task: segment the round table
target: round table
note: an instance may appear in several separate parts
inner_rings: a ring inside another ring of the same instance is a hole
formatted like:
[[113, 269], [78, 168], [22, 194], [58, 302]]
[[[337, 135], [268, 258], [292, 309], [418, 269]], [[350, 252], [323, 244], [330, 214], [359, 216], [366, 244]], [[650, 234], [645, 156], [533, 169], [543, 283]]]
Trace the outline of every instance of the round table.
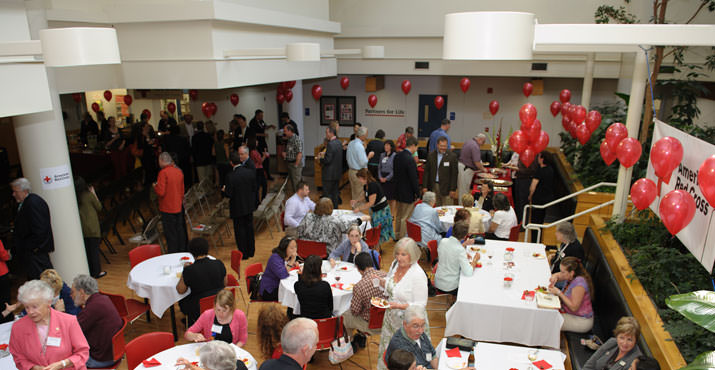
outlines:
[[[337, 273], [340, 277], [340, 283], [344, 284], [356, 284], [362, 277], [358, 271], [354, 264], [346, 262], [338, 262], [335, 268], [331, 269], [329, 261], [323, 261], [321, 270], [328, 275], [322, 279], [332, 285], [336, 283], [335, 277]], [[295, 314], [300, 314], [300, 305], [294, 289], [294, 285], [298, 278], [297, 270], [294, 270], [289, 273], [289, 277], [282, 279], [279, 286], [278, 297], [279, 301], [284, 305], [292, 308]], [[333, 316], [340, 316], [349, 309], [352, 296], [352, 290], [345, 290], [332, 287], [333, 305]]]
[[[446, 211], [444, 215], [439, 217], [439, 219], [443, 226], [445, 230], [447, 230], [454, 225], [454, 217], [458, 209], [465, 208], [461, 206], [442, 206], [437, 208], [437, 210], [444, 210]], [[480, 208], [478, 212], [482, 215], [482, 221], [484, 226], [484, 230], [488, 231], [489, 229], [491, 217], [490, 213]]]
[[[9, 343], [13, 322], [8, 322], [0, 325], [0, 344], [8, 345]], [[14, 361], [12, 355], [8, 353], [8, 355], [0, 358], [0, 369], [9, 370], [16, 370], [15, 362]], [[6, 348], [5, 351], [8, 351]]]
[[[349, 222], [353, 222], [359, 218], [367, 215], [361, 212], [357, 213], [351, 210], [334, 209], [331, 215], [343, 221]], [[363, 234], [367, 230], [371, 228], [372, 226], [370, 221], [366, 221], [360, 224], [360, 228]]]
[[[180, 278], [177, 274], [183, 272], [183, 263], [195, 261], [190, 253], [174, 253], [172, 254], [166, 254], [151, 258], [144, 261], [135, 266], [129, 273], [127, 282], [127, 286], [135, 292], [139, 297], [146, 298], [150, 300], [151, 311], [160, 318], [167, 309], [190, 293], [190, 288], [183, 294], [179, 294], [175, 288]], [[165, 273], [165, 268], [168, 268], [168, 273]], [[188, 259], [181, 259], [188, 257]]]
[[[180, 356], [191, 362], [199, 362], [199, 349], [207, 343], [191, 343], [173, 347], [152, 356], [148, 359], [154, 358], [159, 361], [161, 365], [147, 368], [140, 364], [134, 370], [142, 370], [146, 369], [153, 370], [174, 370], [178, 369], [175, 365], [176, 361]], [[249, 370], [257, 370], [257, 363], [253, 356], [247, 351], [231, 343], [231, 347], [236, 351], [236, 359], [248, 360], [244, 362]]]

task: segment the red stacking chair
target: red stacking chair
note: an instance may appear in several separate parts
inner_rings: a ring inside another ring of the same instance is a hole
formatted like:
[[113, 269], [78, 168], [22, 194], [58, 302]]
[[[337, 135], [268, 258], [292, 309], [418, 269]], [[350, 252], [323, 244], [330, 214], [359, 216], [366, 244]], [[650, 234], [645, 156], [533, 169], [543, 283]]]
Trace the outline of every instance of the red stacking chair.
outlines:
[[199, 304], [200, 312], [199, 314], [201, 314], [205, 311], [214, 307], [214, 304], [216, 299], [216, 295], [212, 295], [210, 296], [204, 297], [199, 300]]
[[434, 267], [438, 259], [438, 244], [437, 240], [432, 240], [428, 242], [428, 246], [430, 254], [430, 262]]
[[297, 239], [297, 252], [298, 256], [304, 259], [311, 255], [317, 255], [323, 259], [327, 259], [327, 247], [326, 243]]
[[[168, 332], [154, 332], [144, 334], [127, 343], [126, 347], [127, 369], [134, 369], [143, 361], [153, 356], [158, 353], [168, 349], [174, 347], [173, 334]], [[167, 364], [168, 366], [172, 366], [172, 364]]]
[[150, 258], [162, 255], [160, 245], [156, 244], [148, 244], [139, 246], [133, 249], [128, 252], [130, 262], [130, 266], [133, 268], [140, 263]]
[[263, 272], [263, 268], [261, 263], [254, 263], [254, 264], [247, 266], [245, 273], [246, 285], [247, 292], [249, 296], [248, 304], [246, 310], [246, 317], [248, 318], [250, 310], [250, 304], [253, 302], [268, 302], [270, 301], [259, 300], [255, 300], [250, 298], [251, 293], [250, 289], [249, 278], [259, 273]]
[[418, 225], [408, 220], [406, 220], [407, 233], [408, 237], [412, 238], [415, 242], [419, 243], [422, 241], [421, 236], [421, 227]]
[[370, 249], [377, 249], [379, 252], [379, 246], [381, 231], [381, 225], [376, 226], [378, 227], [373, 227], [369, 229], [365, 232], [365, 236], [364, 238], [366, 243]]
[[[113, 358], [114, 364], [109, 367], [101, 369], [115, 369], [117, 368], [125, 353], [125, 343], [124, 332], [128, 323], [126, 319], [122, 317], [123, 323], [121, 328], [112, 338], [112, 348]], [[93, 370], [98, 370], [97, 368], [93, 368]]]
[[[381, 308], [371, 305], [369, 314], [368, 327], [369, 331], [362, 333], [369, 338], [374, 334], [379, 336], [383, 323], [383, 321], [386, 310], [385, 308]], [[374, 344], [379, 346], [379, 342], [369, 342], [368, 340], [367, 346], [369, 363], [372, 364], [370, 348], [370, 344]]]
[[103, 292], [99, 292], [109, 297], [121, 317], [132, 323], [145, 312], [148, 320], [149, 316], [149, 312], [150, 306], [147, 304], [134, 299], [127, 299], [120, 295]]
[[[319, 337], [317, 345], [317, 350], [322, 350], [329, 349], [331, 342], [337, 338], [342, 337], [343, 333], [342, 316], [335, 317], [320, 319], [314, 319], [318, 326]], [[337, 325], [339, 325], [339, 329], [336, 337], [336, 321], [338, 319]]]
[[518, 224], [510, 229], [509, 240], [510, 241], [518, 241], [520, 226], [521, 228], [521, 223]]
[[[235, 250], [231, 250], [231, 267], [233, 271], [237, 273], [237, 279], [233, 277], [233, 276], [229, 274], [227, 278], [229, 281], [227, 286], [235, 286], [240, 293], [245, 307], [246, 303], [246, 300], [242, 290], [241, 291], [239, 282], [240, 278], [240, 268], [241, 262], [243, 255], [241, 251]], [[231, 281], [232, 277], [234, 280], [235, 284]]]

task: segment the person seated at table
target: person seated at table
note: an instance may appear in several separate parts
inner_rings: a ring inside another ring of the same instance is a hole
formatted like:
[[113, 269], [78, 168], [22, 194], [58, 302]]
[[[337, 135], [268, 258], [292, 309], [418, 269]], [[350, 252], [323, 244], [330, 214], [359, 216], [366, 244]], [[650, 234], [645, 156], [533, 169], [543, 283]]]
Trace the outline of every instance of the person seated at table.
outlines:
[[297, 235], [297, 228], [306, 215], [315, 209], [315, 203], [309, 198], [310, 188], [304, 181], [299, 181], [296, 187], [296, 192], [286, 201], [284, 218], [285, 230], [286, 235], [294, 237]]
[[193, 342], [203, 342], [212, 339], [235, 344], [241, 348], [247, 342], [247, 320], [245, 314], [240, 310], [235, 308], [234, 292], [229, 289], [223, 289], [216, 294], [214, 308], [204, 311], [199, 318], [185, 333], [184, 338]]
[[350, 304], [350, 309], [343, 314], [343, 322], [349, 337], [352, 337], [352, 332], [354, 329], [360, 332], [353, 337], [354, 348], [359, 347], [365, 348], [366, 338], [362, 333], [379, 334], [379, 330], [373, 331], [368, 328], [371, 303], [371, 298], [375, 297], [386, 298], [381, 288], [373, 284], [373, 279], [384, 279], [387, 274], [383, 271], [374, 268], [374, 264], [373, 259], [370, 254], [366, 252], [361, 252], [355, 258], [355, 264], [359, 273], [361, 274], [361, 279], [353, 286], [353, 295]]
[[470, 211], [469, 228], [469, 235], [476, 234], [484, 234], [484, 224], [482, 220], [483, 216], [480, 212], [479, 208], [474, 206], [474, 197], [470, 194], [464, 194], [461, 198], [461, 203], [465, 210]]
[[[550, 280], [549, 292], [559, 297], [562, 303], [562, 316], [564, 320], [560, 330], [581, 333], [589, 332], [593, 326], [593, 312], [591, 298], [593, 290], [593, 286], [591, 278], [584, 268], [579, 259], [575, 257], [566, 257], [561, 261], [560, 272], [553, 274]], [[554, 286], [556, 282], [561, 282], [565, 282], [565, 288], [562, 290]]]
[[495, 209], [491, 211], [492, 217], [489, 229], [486, 235], [486, 239], [509, 240], [511, 228], [518, 225], [517, 218], [513, 208], [511, 207], [507, 198], [504, 194], [499, 193], [494, 196], [494, 205]]
[[360, 169], [356, 175], [358, 180], [363, 186], [363, 190], [365, 194], [365, 202], [350, 202], [354, 212], [358, 213], [369, 209], [372, 227], [381, 227], [379, 242], [382, 243], [394, 238], [391, 209], [388, 203], [388, 199], [383, 193], [382, 187], [373, 177], [371, 173], [366, 169]]
[[342, 241], [337, 248], [330, 253], [329, 257], [330, 265], [334, 268], [336, 264], [336, 259], [352, 263], [354, 262], [354, 257], [359, 253], [363, 251], [369, 251], [369, 247], [367, 245], [362, 239], [362, 234], [358, 225], [351, 225], [347, 233], [348, 238]]
[[634, 360], [629, 370], [660, 370], [661, 368], [657, 360], [651, 357], [642, 355]]
[[281, 334], [281, 345], [284, 353], [277, 359], [266, 360], [261, 366], [259, 370], [301, 370], [311, 359], [316, 351], [319, 334], [316, 321], [304, 318], [296, 318], [285, 325]]
[[437, 209], [433, 208], [436, 203], [436, 196], [434, 192], [428, 191], [422, 195], [422, 202], [415, 207], [409, 219], [409, 221], [418, 225], [421, 227], [421, 240], [418, 244], [423, 248], [426, 248], [428, 242], [432, 240], [440, 240], [445, 232], [444, 227], [439, 219]]
[[617, 323], [616, 327], [613, 331], [614, 336], [606, 341], [587, 361], [582, 368], [584, 370], [617, 370], [628, 369], [633, 361], [641, 355], [641, 351], [636, 346], [640, 331], [640, 327], [636, 319], [629, 316], [620, 318]]
[[[333, 308], [333, 303], [332, 290], [330, 284], [322, 279], [322, 271], [321, 273], [322, 259], [316, 255], [310, 255], [306, 259], [298, 280], [294, 284], [294, 288], [300, 307], [300, 314], [298, 316], [314, 319], [328, 318], [332, 316]], [[292, 314], [292, 310], [288, 312], [289, 318]]]
[[488, 212], [494, 209], [493, 201], [494, 195], [494, 184], [490, 181], [486, 181], [481, 185], [480, 190], [480, 194], [477, 203], [478, 207]]
[[86, 363], [87, 368], [101, 368], [110, 367], [114, 362], [112, 337], [122, 328], [124, 323], [117, 310], [109, 297], [103, 294], [99, 293], [97, 281], [88, 275], [82, 274], [75, 277], [72, 283], [72, 295], [75, 303], [84, 307], [77, 315], [77, 319], [90, 348], [89, 357]]
[[403, 324], [401, 328], [395, 332], [390, 341], [385, 354], [385, 358], [390, 358], [391, 353], [398, 349], [406, 350], [415, 356], [417, 366], [422, 366], [429, 369], [437, 369], [439, 361], [435, 349], [432, 344], [430, 338], [425, 332], [426, 318], [425, 307], [413, 305], [406, 308], [404, 312]]
[[246, 366], [241, 359], [237, 360], [235, 350], [229, 344], [222, 341], [213, 341], [204, 345], [198, 349], [199, 353], [199, 359], [203, 368], [180, 356], [176, 361], [175, 366], [184, 366], [182, 370], [247, 370]]
[[27, 315], [13, 323], [9, 344], [9, 351], [12, 356], [17, 369], [27, 370], [72, 368], [76, 370], [85, 370], [87, 361], [89, 357], [89, 345], [75, 316], [60, 312], [52, 308], [51, 304], [55, 295], [52, 288], [45, 282], [40, 280], [32, 280], [23, 284], [18, 291], [18, 299], [25, 307]]
[[388, 370], [415, 370], [417, 369], [415, 357], [412, 353], [402, 349], [398, 349], [393, 351], [390, 356], [387, 360], [387, 364]]
[[555, 233], [556, 240], [561, 243], [558, 249], [551, 259], [551, 272], [555, 273], [559, 272], [560, 265], [563, 258], [571, 256], [583, 260], [585, 256], [583, 247], [578, 240], [576, 234], [573, 224], [569, 222], [562, 222], [557, 225]]
[[480, 254], [476, 253], [472, 259], [469, 259], [462, 242], [467, 236], [469, 226], [468, 221], [458, 221], [453, 228], [453, 234], [451, 237], [442, 239], [439, 243], [438, 248], [439, 262], [434, 277], [434, 284], [436, 288], [443, 292], [456, 296], [459, 284], [460, 276], [472, 277], [474, 269], [480, 258]]
[[258, 340], [260, 343], [261, 352], [264, 359], [274, 358], [275, 359], [279, 358], [282, 351], [280, 342], [282, 330], [289, 320], [286, 314], [286, 310], [280, 304], [272, 303], [262, 305], [257, 322], [258, 327], [257, 332]]
[[80, 311], [81, 307], [75, 304], [74, 300], [73, 300], [70, 287], [65, 283], [57, 271], [53, 269], [45, 269], [40, 275], [40, 280], [44, 281], [53, 288], [55, 294], [52, 305], [55, 310], [73, 315], [77, 315]]
[[278, 301], [278, 287], [281, 280], [288, 277], [288, 272], [292, 269], [298, 266], [297, 260], [297, 244], [294, 238], [285, 235], [280, 241], [278, 246], [272, 250], [272, 254], [267, 261], [265, 270], [260, 281], [259, 294], [262, 300], [267, 301]]
[[368, 220], [370, 216], [363, 216], [356, 220], [350, 221], [345, 221], [337, 217], [332, 217], [333, 203], [329, 198], [323, 197], [318, 202], [313, 213], [308, 213], [302, 220], [297, 229], [298, 239], [321, 242], [326, 244], [328, 254], [332, 253], [338, 246], [343, 238], [343, 234], [346, 233], [349, 227], [354, 224], [359, 224], [363, 221]]
[[463, 208], [461, 208], [456, 210], [455, 214], [453, 219], [454, 225], [449, 227], [449, 228], [443, 237], [447, 238], [451, 237], [453, 233], [453, 226], [457, 223], [462, 221], [466, 221], [468, 225], [470, 222], [471, 217], [471, 213], [467, 210]]
[[182, 276], [177, 284], [176, 289], [179, 294], [184, 294], [190, 287], [191, 291], [190, 294], [179, 301], [180, 310], [186, 315], [189, 328], [198, 319], [200, 310], [199, 305], [199, 299], [218, 293], [226, 285], [226, 272], [224, 264], [220, 260], [209, 258], [208, 253], [209, 246], [208, 241], [204, 238], [199, 237], [192, 239], [189, 243], [188, 248], [194, 259], [194, 263], [184, 267]]

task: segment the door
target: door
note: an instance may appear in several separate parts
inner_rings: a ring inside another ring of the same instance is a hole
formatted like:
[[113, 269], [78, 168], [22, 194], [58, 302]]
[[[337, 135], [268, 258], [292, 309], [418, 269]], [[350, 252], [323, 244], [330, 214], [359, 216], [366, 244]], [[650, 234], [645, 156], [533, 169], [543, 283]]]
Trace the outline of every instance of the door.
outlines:
[[[418, 116], [418, 137], [426, 137], [428, 138], [432, 131], [440, 127], [441, 121], [447, 117], [448, 99], [447, 95], [419, 95], [419, 103], [418, 107], [419, 111]], [[438, 96], [442, 96], [444, 100], [444, 106], [438, 110], [434, 104], [434, 99]]]

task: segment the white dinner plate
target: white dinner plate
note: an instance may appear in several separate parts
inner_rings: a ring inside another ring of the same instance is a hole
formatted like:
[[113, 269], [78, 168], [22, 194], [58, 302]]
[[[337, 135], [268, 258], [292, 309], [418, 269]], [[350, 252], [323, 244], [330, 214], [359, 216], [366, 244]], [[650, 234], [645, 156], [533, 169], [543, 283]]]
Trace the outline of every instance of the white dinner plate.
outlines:
[[447, 357], [446, 360], [447, 365], [449, 368], [458, 370], [467, 367], [467, 360], [462, 358], [463, 357]]

